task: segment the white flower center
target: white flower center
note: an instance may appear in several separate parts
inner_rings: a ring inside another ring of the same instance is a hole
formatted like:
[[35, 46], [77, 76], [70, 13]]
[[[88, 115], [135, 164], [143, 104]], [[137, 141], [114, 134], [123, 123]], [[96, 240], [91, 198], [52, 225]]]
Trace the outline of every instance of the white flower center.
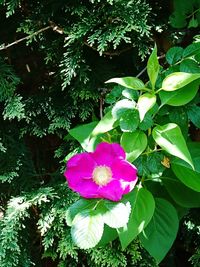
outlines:
[[102, 186], [103, 185], [105, 185], [111, 180], [112, 176], [112, 172], [110, 168], [111, 167], [103, 166], [99, 166], [97, 167], [93, 170], [92, 177], [95, 183]]

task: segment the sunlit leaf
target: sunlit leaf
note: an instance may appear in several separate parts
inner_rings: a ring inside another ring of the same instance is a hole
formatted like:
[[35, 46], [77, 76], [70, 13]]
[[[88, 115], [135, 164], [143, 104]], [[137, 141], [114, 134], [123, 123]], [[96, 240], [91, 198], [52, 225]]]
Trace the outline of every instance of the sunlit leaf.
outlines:
[[152, 134], [153, 137], [157, 144], [166, 151], [172, 155], [173, 155], [182, 159], [192, 166], [193, 169], [193, 164], [191, 156], [187, 147], [186, 143], [179, 126], [173, 123], [168, 123], [168, 124], [161, 126], [157, 126], [153, 129]]
[[196, 80], [196, 79], [200, 78], [200, 73], [196, 74], [191, 73], [179, 72], [175, 72], [169, 75], [163, 80], [162, 85], [162, 90], [167, 91], [174, 91], [179, 89]]
[[156, 101], [156, 95], [150, 94], [151, 93], [146, 93], [142, 95], [141, 95], [138, 100], [138, 108], [140, 117], [140, 121], [143, 121], [145, 114], [155, 105]]
[[147, 137], [143, 131], [137, 130], [132, 133], [123, 133], [121, 137], [121, 142], [120, 142], [126, 153], [126, 159], [131, 162], [135, 160], [145, 149], [147, 145]]
[[157, 49], [156, 44], [148, 60], [147, 65], [147, 72], [153, 89], [154, 87], [155, 89], [155, 85], [158, 75], [160, 66], [159, 65], [157, 54]]
[[144, 88], [145, 88], [145, 86], [143, 82], [139, 79], [135, 77], [124, 77], [122, 78], [113, 78], [105, 82], [106, 83], [116, 83], [125, 87], [130, 88], [136, 90], [140, 90]]
[[101, 213], [97, 212], [94, 210], [84, 210], [84, 211], [77, 214], [74, 219], [72, 223], [71, 232], [72, 239], [75, 244], [82, 249], [88, 249], [96, 246], [100, 240], [103, 234], [104, 224], [103, 219]]
[[154, 198], [153, 197], [149, 191], [143, 188], [136, 187], [130, 194], [125, 197], [124, 201], [130, 201], [131, 205], [131, 212], [128, 224], [125, 227], [118, 229], [119, 238], [123, 249], [127, 247], [132, 240], [135, 239], [138, 234], [147, 226], [153, 215], [155, 206]]

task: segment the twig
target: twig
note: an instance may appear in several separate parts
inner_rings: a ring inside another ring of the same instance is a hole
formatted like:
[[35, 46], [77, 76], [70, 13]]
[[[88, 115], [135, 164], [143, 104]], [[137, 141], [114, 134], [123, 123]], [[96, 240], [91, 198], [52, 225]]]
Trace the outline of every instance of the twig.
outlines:
[[40, 33], [45, 31], [51, 28], [52, 29], [57, 32], [61, 34], [63, 33], [63, 30], [52, 22], [50, 22], [50, 26], [47, 26], [35, 32], [34, 33], [22, 38], [18, 40], [16, 40], [16, 41], [6, 45], [4, 43], [0, 48], [0, 50], [4, 50], [19, 43], [29, 39], [36, 35], [40, 34]]
[[[147, 69], [147, 67], [143, 68], [145, 69], [141, 69], [143, 70], [139, 72], [136, 76], [137, 78], [141, 76]], [[165, 54], [162, 54], [162, 55], [157, 58], [160, 59], [161, 59], [165, 57]]]
[[146, 71], [147, 67], [145, 67], [141, 72], [136, 75], [137, 79], [139, 77]]

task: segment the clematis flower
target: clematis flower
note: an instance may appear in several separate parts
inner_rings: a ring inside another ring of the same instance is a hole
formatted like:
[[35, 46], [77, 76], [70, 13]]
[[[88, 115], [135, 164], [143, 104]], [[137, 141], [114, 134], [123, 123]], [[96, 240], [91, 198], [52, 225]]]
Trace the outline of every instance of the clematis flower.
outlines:
[[104, 142], [97, 145], [97, 146], [95, 151], [89, 153], [85, 152], [75, 155], [67, 161], [67, 166], [66, 170], [64, 174], [68, 182], [68, 186], [74, 191], [79, 193], [82, 197], [87, 198], [102, 198], [107, 199], [113, 201], [118, 201], [122, 198], [123, 194], [129, 193], [134, 187], [137, 181], [137, 170], [135, 166], [125, 160], [125, 153], [123, 149], [119, 144], [115, 143], [111, 144]]

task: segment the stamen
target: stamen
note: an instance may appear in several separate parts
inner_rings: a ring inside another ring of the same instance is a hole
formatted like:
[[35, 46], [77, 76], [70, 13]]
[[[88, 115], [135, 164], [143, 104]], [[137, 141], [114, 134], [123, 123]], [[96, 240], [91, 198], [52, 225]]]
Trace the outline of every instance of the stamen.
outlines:
[[103, 166], [100, 166], [96, 167], [93, 171], [92, 177], [95, 183], [102, 186], [108, 184], [112, 177], [112, 172], [110, 168], [111, 167]]

